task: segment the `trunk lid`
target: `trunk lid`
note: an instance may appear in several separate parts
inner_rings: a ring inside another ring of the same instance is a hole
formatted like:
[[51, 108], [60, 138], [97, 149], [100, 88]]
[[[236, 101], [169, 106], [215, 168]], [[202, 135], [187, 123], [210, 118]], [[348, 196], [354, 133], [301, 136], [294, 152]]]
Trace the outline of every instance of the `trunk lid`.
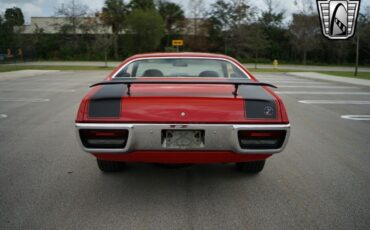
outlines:
[[[97, 97], [96, 103], [104, 104], [104, 107], [96, 106], [98, 111], [113, 111], [108, 104], [112, 104], [116, 103], [117, 113], [113, 116], [101, 114], [98, 116], [91, 116], [91, 108], [87, 113], [87, 120], [91, 121], [139, 123], [251, 123], [256, 121], [255, 118], [247, 119], [246, 112], [248, 101], [259, 101], [261, 98], [254, 98], [252, 93], [246, 94], [242, 91], [258, 90], [268, 94], [261, 86], [249, 86], [246, 88], [240, 86], [239, 90], [241, 93], [236, 97], [232, 94], [235, 90], [234, 85], [226, 85], [195, 84], [162, 84], [158, 85], [146, 84], [132, 84], [130, 88], [130, 95], [128, 95], [126, 86], [118, 85], [106, 85], [107, 91], [107, 95]], [[273, 119], [257, 119], [261, 123], [276, 123], [278, 116]], [[115, 91], [120, 93], [119, 99], [112, 103], [112, 95], [108, 94]], [[93, 95], [90, 100], [90, 108], [93, 100], [95, 100]], [[99, 89], [98, 91], [95, 95], [99, 94]]]

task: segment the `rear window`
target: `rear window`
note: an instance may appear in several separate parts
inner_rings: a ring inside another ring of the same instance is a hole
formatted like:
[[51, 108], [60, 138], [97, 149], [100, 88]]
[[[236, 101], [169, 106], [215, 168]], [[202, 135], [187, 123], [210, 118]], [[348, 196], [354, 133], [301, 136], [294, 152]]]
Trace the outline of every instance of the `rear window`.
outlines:
[[239, 68], [232, 63], [224, 60], [197, 58], [158, 58], [156, 59], [146, 59], [134, 61], [128, 64], [117, 73], [115, 77], [207, 77], [230, 78], [248, 78], [248, 76], [242, 72]]

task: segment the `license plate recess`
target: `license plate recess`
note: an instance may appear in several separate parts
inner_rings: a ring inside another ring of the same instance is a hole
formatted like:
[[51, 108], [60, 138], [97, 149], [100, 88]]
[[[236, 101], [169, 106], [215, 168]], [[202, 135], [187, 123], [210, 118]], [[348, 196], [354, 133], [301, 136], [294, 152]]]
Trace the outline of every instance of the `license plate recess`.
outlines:
[[175, 149], [197, 149], [201, 148], [205, 146], [205, 131], [203, 130], [162, 130], [162, 145], [164, 148]]

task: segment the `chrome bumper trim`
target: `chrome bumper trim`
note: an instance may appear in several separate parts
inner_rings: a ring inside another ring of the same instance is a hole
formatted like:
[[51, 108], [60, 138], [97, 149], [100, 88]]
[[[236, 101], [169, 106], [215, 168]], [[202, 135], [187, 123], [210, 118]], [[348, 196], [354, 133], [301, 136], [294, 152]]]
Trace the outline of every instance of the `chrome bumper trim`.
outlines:
[[[100, 123], [76, 123], [76, 132], [79, 143], [83, 150], [90, 153], [125, 153], [142, 150], [165, 151], [183, 151], [187, 149], [172, 149], [164, 148], [161, 143], [161, 132], [163, 129], [167, 130], [171, 129], [192, 130], [205, 130], [205, 147], [199, 148], [193, 148], [189, 151], [232, 151], [236, 153], [245, 154], [251, 153], [256, 154], [256, 153], [271, 154], [278, 153], [284, 150], [290, 135], [290, 124], [208, 124], [142, 124]], [[79, 134], [79, 129], [125, 129], [129, 130], [129, 134], [126, 146], [122, 149], [98, 149], [86, 148], [82, 143]], [[242, 149], [239, 144], [238, 137], [238, 130], [286, 130], [287, 132], [285, 140], [281, 148], [277, 149]]]

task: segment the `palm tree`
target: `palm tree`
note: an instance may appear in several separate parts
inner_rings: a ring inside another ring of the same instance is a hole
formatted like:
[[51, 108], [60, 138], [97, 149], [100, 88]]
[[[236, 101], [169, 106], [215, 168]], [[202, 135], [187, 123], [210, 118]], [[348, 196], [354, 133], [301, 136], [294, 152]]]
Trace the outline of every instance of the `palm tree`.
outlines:
[[104, 6], [100, 15], [100, 18], [103, 23], [104, 24], [111, 27], [113, 35], [112, 38], [113, 38], [114, 54], [114, 58], [118, 59], [118, 35], [120, 31], [124, 28], [125, 21], [128, 11], [128, 6], [122, 1], [124, 0], [106, 0]]
[[165, 23], [165, 27], [167, 35], [167, 46], [169, 46], [169, 38], [170, 34], [178, 32], [180, 32], [182, 26], [181, 22], [183, 22], [185, 18], [184, 16], [184, 12], [181, 7], [178, 4], [170, 2], [164, 1], [160, 1], [158, 5], [158, 10], [162, 17]]

